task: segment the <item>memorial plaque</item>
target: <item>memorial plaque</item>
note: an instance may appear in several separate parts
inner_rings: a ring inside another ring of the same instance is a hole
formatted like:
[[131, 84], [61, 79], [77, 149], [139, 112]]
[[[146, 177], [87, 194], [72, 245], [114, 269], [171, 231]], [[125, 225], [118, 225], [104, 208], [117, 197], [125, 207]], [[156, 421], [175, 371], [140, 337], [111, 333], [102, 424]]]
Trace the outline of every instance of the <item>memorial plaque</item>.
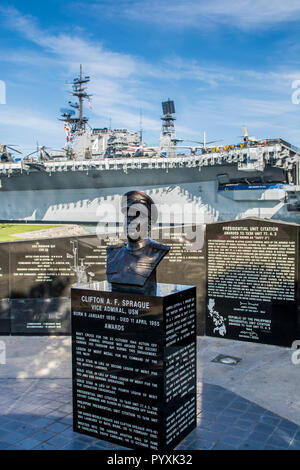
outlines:
[[162, 229], [157, 240], [170, 246], [170, 251], [162, 261], [158, 269], [158, 281], [162, 283], [178, 283], [183, 282], [186, 284], [195, 285], [197, 294], [197, 335], [203, 335], [205, 331], [206, 290], [206, 269], [204, 239], [205, 226], [193, 226], [193, 232], [197, 231], [199, 240], [194, 242], [191, 236], [188, 239], [183, 235], [183, 226], [173, 227], [168, 231]]
[[70, 287], [76, 280], [76, 275], [72, 267], [72, 254], [67, 254], [72, 242], [77, 243], [76, 239], [69, 238], [52, 238], [39, 240], [21, 241], [10, 243], [10, 274], [11, 334], [20, 335], [70, 335], [71, 331], [70, 318]]
[[162, 450], [173, 449], [196, 425], [196, 288], [189, 286], [158, 284], [156, 296], [145, 296], [134, 294], [112, 293], [107, 282], [85, 284], [72, 288], [72, 358], [73, 380], [73, 421], [74, 431], [93, 436], [132, 448], [144, 448], [154, 450]]
[[[103, 260], [98, 253], [101, 249], [98, 238], [94, 236], [88, 236], [78, 238], [72, 237], [66, 237], [10, 243], [11, 257], [11, 308], [10, 312], [11, 320], [11, 334], [28, 335], [71, 335], [70, 291], [72, 284], [80, 282], [87, 282], [95, 277], [99, 278], [99, 274], [103, 279], [105, 270], [105, 258], [103, 267]], [[99, 263], [99, 257], [101, 266], [97, 267]]]
[[241, 220], [217, 223], [207, 225], [206, 233], [207, 253], [207, 296], [206, 335], [285, 346], [290, 346], [294, 340], [299, 338], [300, 329], [299, 294], [298, 282], [299, 278], [299, 225], [253, 218]]
[[6, 335], [10, 334], [10, 310], [9, 287], [9, 245], [5, 243], [0, 243], [0, 335]]
[[71, 266], [72, 254], [67, 251], [71, 249], [71, 241], [74, 239], [69, 238], [52, 238], [39, 240], [21, 241], [10, 243], [10, 298], [48, 298], [70, 296], [70, 286], [76, 282], [76, 276], [74, 271]]
[[88, 282], [96, 280], [98, 281], [106, 278], [106, 246], [110, 243], [103, 243], [97, 236], [93, 235], [88, 236], [82, 236], [78, 237], [78, 250], [79, 254], [80, 264], [84, 266], [85, 275], [85, 279], [81, 280], [78, 276], [76, 280], [77, 283], [84, 282]]
[[7, 298], [3, 299], [0, 299], [0, 335], [7, 335], [11, 334], [11, 330], [10, 311], [10, 300]]
[[65, 297], [57, 297], [55, 298], [48, 298], [44, 299], [32, 298], [11, 299], [10, 303], [11, 327], [11, 335], [71, 335], [70, 308], [70, 299]]

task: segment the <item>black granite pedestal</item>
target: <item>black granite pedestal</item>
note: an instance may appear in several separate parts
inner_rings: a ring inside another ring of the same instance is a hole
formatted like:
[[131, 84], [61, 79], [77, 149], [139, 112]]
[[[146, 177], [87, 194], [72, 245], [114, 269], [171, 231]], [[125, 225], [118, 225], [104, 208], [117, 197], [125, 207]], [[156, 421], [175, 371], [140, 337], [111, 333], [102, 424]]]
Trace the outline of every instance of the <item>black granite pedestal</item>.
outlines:
[[73, 379], [73, 421], [74, 431], [93, 436], [131, 448], [143, 448], [151, 450], [172, 450], [196, 425], [196, 288], [191, 286], [164, 284], [158, 284], [155, 297], [111, 292], [110, 285], [106, 281], [75, 286], [71, 291], [72, 311], [72, 357]]

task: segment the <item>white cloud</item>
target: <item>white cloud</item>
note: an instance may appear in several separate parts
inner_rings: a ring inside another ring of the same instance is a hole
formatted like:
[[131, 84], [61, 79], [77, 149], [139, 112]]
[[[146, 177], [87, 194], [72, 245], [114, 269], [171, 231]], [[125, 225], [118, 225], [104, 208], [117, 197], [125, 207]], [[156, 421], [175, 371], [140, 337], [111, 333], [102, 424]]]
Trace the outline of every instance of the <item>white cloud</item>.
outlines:
[[13, 8], [0, 8], [3, 16], [6, 20], [6, 26], [21, 33], [24, 37], [42, 47], [57, 56], [66, 59], [69, 66], [72, 64], [73, 68], [77, 67], [77, 63], [84, 60], [85, 63], [90, 72], [96, 74], [100, 72], [105, 76], [112, 76], [127, 77], [137, 70], [137, 61], [129, 55], [117, 53], [105, 50], [100, 42], [94, 45], [85, 40], [75, 36], [69, 36], [65, 34], [60, 34], [56, 35], [42, 30], [38, 27], [34, 18], [28, 15], [24, 16], [17, 10]]
[[[1, 59], [15, 62], [22, 72], [25, 65], [31, 65], [33, 74], [42, 66], [47, 70], [69, 79], [78, 73], [80, 63], [84, 64], [84, 71], [92, 77], [88, 90], [92, 93], [93, 111], [91, 115], [91, 123], [97, 127], [108, 126], [110, 117], [114, 127], [124, 127], [134, 130], [138, 129], [140, 108], [143, 110], [143, 126], [146, 131], [145, 136], [149, 144], [157, 144], [159, 139], [160, 121], [160, 101], [170, 96], [176, 103], [178, 110], [176, 126], [178, 136], [186, 138], [200, 136], [205, 128], [210, 139], [221, 137], [232, 139], [238, 135], [243, 124], [253, 125], [254, 131], [277, 133], [281, 115], [285, 117], [282, 127], [291, 133], [296, 121], [295, 117], [299, 111], [299, 107], [291, 105], [291, 82], [300, 77], [296, 70], [273, 69], [269, 71], [247, 70], [220, 67], [194, 59], [188, 60], [176, 56], [155, 62], [148, 62], [140, 57], [107, 50], [100, 41], [93, 41], [79, 36], [63, 34], [58, 34], [40, 29], [34, 18], [21, 15], [16, 9], [1, 10], [6, 19], [8, 25], [35, 45], [34, 53], [22, 43], [22, 48], [7, 55], [1, 53]], [[54, 134], [63, 138], [62, 124], [56, 121], [57, 116], [45, 118], [47, 95], [44, 103], [40, 103], [40, 112], [8, 106], [0, 110], [0, 124], [13, 125], [14, 133], [16, 127], [30, 129], [36, 136], [41, 128], [42, 134], [54, 140]], [[195, 10], [196, 19], [200, 8], [211, 9], [215, 7], [219, 15], [224, 7], [220, 2], [206, 3], [199, 1], [199, 8]], [[157, 1], [152, 0], [153, 16], [162, 8], [171, 7], [171, 3], [166, 1], [159, 5]], [[48, 83], [39, 85], [46, 89], [54, 86], [50, 78]], [[188, 6], [195, 2], [186, 2], [186, 12], [181, 15], [191, 15]], [[273, 1], [274, 13], [280, 10], [278, 1]], [[236, 2], [228, 1], [228, 14], [234, 14], [230, 7]], [[175, 1], [171, 11], [178, 11], [180, 4]], [[59, 77], [54, 85], [63, 88], [63, 82]], [[250, 2], [242, 2], [246, 13]], [[272, 17], [268, 4], [265, 13]], [[150, 3], [145, 0], [145, 9], [150, 8]], [[262, 17], [258, 8], [256, 18]], [[35, 46], [41, 47], [37, 53]], [[257, 1], [253, 0], [254, 10]], [[296, 4], [294, 10], [296, 16]]]
[[32, 109], [20, 108], [1, 106], [0, 109], [0, 123], [2, 126], [23, 127], [21, 128], [31, 129], [35, 131], [46, 131], [52, 134], [54, 134], [60, 131], [61, 126], [58, 122], [54, 122], [45, 118], [44, 116], [32, 111]]
[[20, 145], [20, 149], [25, 155], [31, 151], [35, 150], [37, 140], [41, 144], [47, 145], [51, 147], [59, 148], [64, 137], [64, 133], [61, 124], [55, 120], [47, 119], [44, 114], [30, 108], [9, 106], [5, 105], [6, 106], [0, 106], [0, 141], [3, 143], [11, 143]]
[[[15, 64], [35, 66], [37, 71], [40, 67], [47, 66], [59, 71], [64, 77], [69, 79], [79, 73], [79, 64], [84, 64], [84, 72], [89, 74], [92, 79], [89, 85], [89, 91], [92, 95], [93, 109], [92, 118], [99, 116], [107, 121], [102, 125], [107, 125], [108, 118], [112, 118], [116, 126], [137, 128], [139, 124], [139, 111], [142, 107], [143, 111], [154, 109], [152, 102], [144, 97], [152, 94], [148, 84], [143, 79], [148, 69], [153, 76], [153, 67], [148, 67], [142, 59], [126, 54], [122, 54], [104, 49], [101, 42], [92, 42], [79, 37], [62, 34], [56, 35], [40, 29], [32, 17], [22, 15], [16, 10], [12, 8], [4, 9], [2, 7], [1, 11], [6, 20], [6, 27], [16, 31], [33, 43], [41, 47], [39, 52], [24, 49], [24, 44], [21, 50], [13, 50], [11, 54], [3, 51], [0, 55], [3, 61], [9, 61]], [[157, 125], [152, 119], [145, 117], [143, 122], [153, 129], [157, 129]], [[53, 87], [53, 83], [41, 84], [41, 87]], [[15, 124], [22, 123], [17, 117]], [[34, 67], [30, 73], [35, 74]], [[95, 126], [99, 126], [99, 120]], [[61, 87], [65, 86], [62, 81]]]
[[284, 2], [281, 0], [140, 0], [112, 2], [100, 0], [93, 3], [94, 8], [98, 9], [110, 16], [117, 16], [121, 15], [134, 20], [150, 23], [155, 23], [163, 26], [190, 27], [201, 29], [208, 27], [212, 28], [219, 25], [227, 25], [239, 29], [243, 29], [267, 27], [286, 21], [294, 21], [300, 19], [300, 7], [299, 0], [287, 0]]

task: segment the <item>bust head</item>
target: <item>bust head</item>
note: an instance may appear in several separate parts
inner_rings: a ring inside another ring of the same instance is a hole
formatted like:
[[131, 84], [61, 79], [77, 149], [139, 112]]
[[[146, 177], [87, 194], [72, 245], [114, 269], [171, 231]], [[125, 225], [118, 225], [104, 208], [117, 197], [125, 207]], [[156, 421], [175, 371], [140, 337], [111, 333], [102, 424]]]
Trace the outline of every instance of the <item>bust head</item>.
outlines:
[[125, 215], [125, 229], [127, 238], [129, 245], [134, 245], [148, 238], [151, 230], [151, 225], [156, 222], [158, 215], [157, 209], [151, 197], [140, 191], [130, 191], [123, 195], [121, 202], [121, 210]]
[[156, 222], [158, 215], [157, 209], [152, 199], [147, 195], [140, 191], [131, 191], [123, 195], [121, 202], [121, 209], [125, 216], [125, 229], [127, 237], [127, 243], [109, 246], [107, 248], [107, 278], [115, 292], [138, 293], [145, 295], [155, 295], [156, 289], [156, 269], [159, 263], [168, 252], [170, 247], [159, 243], [151, 239], [149, 236], [151, 228], [151, 224]]

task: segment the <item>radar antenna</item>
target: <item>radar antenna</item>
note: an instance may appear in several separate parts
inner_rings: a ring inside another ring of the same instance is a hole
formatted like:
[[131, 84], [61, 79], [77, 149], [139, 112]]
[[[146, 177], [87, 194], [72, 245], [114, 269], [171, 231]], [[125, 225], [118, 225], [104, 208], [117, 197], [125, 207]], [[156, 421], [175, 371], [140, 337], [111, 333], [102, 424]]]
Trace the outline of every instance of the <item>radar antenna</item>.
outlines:
[[175, 106], [174, 101], [169, 100], [162, 103], [163, 117], [161, 117], [162, 123], [162, 135], [167, 135], [173, 138], [175, 137], [175, 130], [174, 121], [177, 119], [172, 115], [175, 114]]

